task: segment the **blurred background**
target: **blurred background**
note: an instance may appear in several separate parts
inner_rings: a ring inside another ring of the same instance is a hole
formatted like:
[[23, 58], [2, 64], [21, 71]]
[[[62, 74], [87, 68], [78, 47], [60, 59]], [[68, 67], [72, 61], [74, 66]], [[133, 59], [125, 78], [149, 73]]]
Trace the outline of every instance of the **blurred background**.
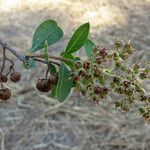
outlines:
[[[0, 102], [0, 150], [150, 150], [150, 127], [137, 113], [136, 108], [131, 109], [126, 115], [119, 110], [116, 110], [112, 104], [114, 100], [110, 97], [98, 106], [90, 102], [73, 92], [71, 96], [63, 105], [58, 103], [57, 100], [52, 99], [47, 96], [40, 93], [35, 89], [35, 81], [42, 76], [42, 72], [46, 70], [41, 65], [40, 69], [28, 70], [23, 69], [22, 64], [17, 59], [10, 55], [16, 64], [15, 69], [21, 73], [23, 78], [21, 82], [17, 84], [10, 83], [5, 86], [12, 89], [13, 95], [9, 101], [5, 103]], [[113, 48], [113, 46], [115, 39], [119, 39], [122, 41], [131, 40], [135, 49], [137, 50], [132, 61], [139, 61], [143, 63], [150, 59], [150, 0], [24, 0], [0, 0], [0, 38], [12, 47], [17, 49], [19, 51], [25, 52], [31, 47], [32, 37], [35, 28], [43, 21], [50, 18], [56, 20], [63, 30], [65, 34], [63, 39], [58, 43], [50, 48], [50, 53], [57, 55], [60, 51], [64, 49], [73, 32], [77, 27], [86, 22], [90, 22], [91, 27], [90, 34], [90, 38], [96, 43], [102, 47]], [[150, 81], [149, 79], [144, 82], [147, 91], [150, 91]], [[0, 49], [0, 56], [2, 56], [2, 52]]]

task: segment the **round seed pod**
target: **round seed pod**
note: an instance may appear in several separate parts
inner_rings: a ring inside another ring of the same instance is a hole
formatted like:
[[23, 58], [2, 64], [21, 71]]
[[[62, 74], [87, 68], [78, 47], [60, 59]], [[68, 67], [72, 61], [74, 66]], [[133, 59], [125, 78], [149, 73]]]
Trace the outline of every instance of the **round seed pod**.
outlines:
[[0, 82], [7, 82], [7, 76], [0, 74]]
[[21, 77], [20, 73], [16, 72], [15, 72], [10, 75], [10, 79], [12, 82], [16, 82], [20, 81]]
[[58, 75], [56, 74], [52, 74], [51, 76], [50, 74], [49, 80], [51, 84], [56, 85], [58, 81]]
[[0, 99], [5, 101], [9, 99], [11, 96], [11, 90], [7, 88], [3, 88], [5, 89], [0, 89]]
[[36, 84], [36, 87], [39, 91], [44, 92], [49, 92], [51, 90], [52, 86], [49, 80], [47, 79], [39, 79]]

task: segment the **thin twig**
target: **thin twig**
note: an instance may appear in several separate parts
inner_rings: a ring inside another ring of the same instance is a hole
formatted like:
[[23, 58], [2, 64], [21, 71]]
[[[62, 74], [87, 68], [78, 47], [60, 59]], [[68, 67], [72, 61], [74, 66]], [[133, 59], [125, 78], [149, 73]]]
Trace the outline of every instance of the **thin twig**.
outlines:
[[2, 74], [4, 70], [6, 57], [6, 49], [7, 48], [3, 47], [3, 60], [1, 69], [0, 74]]
[[8, 50], [20, 60], [24, 62], [27, 62], [28, 61], [26, 55], [22, 53], [19, 53], [14, 49], [10, 47], [0, 39], [0, 45], [4, 48]]
[[10, 65], [9, 70], [7, 74], [6, 75], [7, 77], [10, 73], [12, 69], [15, 73], [14, 67], [13, 69], [14, 65], [14, 64], [12, 60], [6, 57], [6, 61], [7, 60], [11, 63], [11, 67]]
[[56, 62], [52, 61], [45, 62], [45, 61], [40, 59], [34, 58], [33, 57], [34, 60], [42, 63], [45, 64], [49, 65], [51, 63], [56, 65], [60, 67], [60, 64]]
[[45, 78], [47, 79], [50, 68], [50, 65], [48, 65], [48, 67], [46, 71]]
[[[17, 58], [25, 63], [27, 63], [30, 57], [31, 58], [43, 58], [43, 56], [41, 55], [34, 55], [30, 56], [22, 53], [19, 53], [14, 49], [10, 47], [4, 42], [0, 39], [0, 44], [2, 47], [7, 49], [8, 50], [17, 57]], [[58, 60], [61, 61], [65, 61], [72, 62], [72, 60], [66, 58], [54, 56], [49, 55], [48, 57], [52, 59]]]
[[[65, 61], [72, 62], [72, 60], [66, 58], [54, 56], [49, 55], [48, 57], [52, 59], [58, 60], [61, 61]], [[33, 55], [31, 56], [28, 57], [35, 58], [43, 58], [43, 55]]]

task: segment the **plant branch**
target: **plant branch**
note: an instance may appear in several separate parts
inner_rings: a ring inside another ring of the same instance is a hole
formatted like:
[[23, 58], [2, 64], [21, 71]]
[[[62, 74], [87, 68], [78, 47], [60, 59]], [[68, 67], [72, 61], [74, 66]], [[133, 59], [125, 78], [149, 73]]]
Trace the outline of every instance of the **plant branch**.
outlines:
[[7, 60], [11, 63], [11, 67], [10, 65], [9, 70], [7, 74], [6, 75], [7, 77], [10, 73], [12, 69], [15, 73], [14, 67], [13, 69], [14, 65], [14, 64], [12, 60], [6, 57], [6, 61]]
[[3, 71], [5, 66], [6, 54], [6, 48], [3, 47], [3, 58], [2, 65], [0, 73], [1, 75]]
[[[48, 57], [52, 59], [58, 60], [61, 61], [65, 61], [72, 62], [72, 60], [66, 58], [54, 56], [49, 55]], [[33, 56], [29, 56], [27, 57], [36, 58], [43, 58], [43, 55], [31, 55]]]
[[28, 60], [25, 54], [21, 53], [19, 53], [14, 49], [10, 47], [4, 42], [0, 39], [0, 44], [1, 46], [9, 51], [14, 55], [20, 60], [24, 62], [27, 62]]
[[[24, 54], [25, 53], [20, 53], [18, 52], [14, 49], [9, 46], [4, 42], [0, 39], [0, 44], [1, 46], [9, 51], [14, 55], [20, 60], [24, 62], [25, 63], [27, 63], [29, 59], [30, 58], [34, 58], [32, 59], [39, 58], [43, 58], [43, 55], [32, 55], [32, 56]], [[72, 62], [72, 60], [66, 58], [54, 56], [49, 55], [48, 57], [55, 60], [64, 61]], [[58, 63], [57, 64], [58, 66]]]
[[49, 61], [47, 62], [43, 60], [35, 58], [33, 58], [35, 61], [40, 62], [44, 64], [45, 64], [49, 65], [50, 63], [55, 64], [60, 67], [60, 64], [56, 62], [52, 61]]

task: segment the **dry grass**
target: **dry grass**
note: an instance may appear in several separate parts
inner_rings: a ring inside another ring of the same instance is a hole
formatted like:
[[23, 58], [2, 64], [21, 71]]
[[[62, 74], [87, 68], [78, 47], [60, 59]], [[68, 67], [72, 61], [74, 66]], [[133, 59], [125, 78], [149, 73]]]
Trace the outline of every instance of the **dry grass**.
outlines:
[[[23, 69], [19, 61], [16, 60], [16, 69], [20, 70], [23, 75], [23, 79], [20, 83], [15, 85], [11, 83], [8, 85], [12, 90], [13, 96], [9, 102], [5, 103], [0, 103], [0, 150], [101, 150], [99, 149], [106, 150], [149, 150], [150, 146], [150, 126], [143, 121], [136, 113], [136, 107], [132, 109], [129, 113], [125, 114], [113, 108], [113, 99], [110, 97], [99, 106], [86, 101], [86, 99], [74, 94], [64, 104], [59, 104], [56, 100], [52, 99], [47, 96], [35, 91], [34, 84], [36, 80], [41, 75], [45, 68], [37, 69], [32, 71]], [[111, 47], [115, 38], [119, 38], [125, 40], [130, 39], [134, 42], [134, 46], [137, 50], [137, 53], [132, 61], [138, 61], [145, 62], [145, 60], [150, 60], [150, 45], [149, 41], [150, 37], [150, 16], [150, 0], [85, 0], [54, 0], [56, 1], [48, 0], [25, 0], [0, 0], [0, 38], [19, 50], [24, 52], [31, 46], [31, 38], [34, 28], [42, 21], [48, 18], [52, 18], [58, 21], [66, 33], [64, 39], [51, 48], [51, 53], [57, 53], [65, 47], [72, 31], [75, 28], [84, 22], [90, 21], [91, 27], [91, 37], [102, 46]], [[150, 91], [150, 80], [146, 80], [145, 84], [147, 91]]]

